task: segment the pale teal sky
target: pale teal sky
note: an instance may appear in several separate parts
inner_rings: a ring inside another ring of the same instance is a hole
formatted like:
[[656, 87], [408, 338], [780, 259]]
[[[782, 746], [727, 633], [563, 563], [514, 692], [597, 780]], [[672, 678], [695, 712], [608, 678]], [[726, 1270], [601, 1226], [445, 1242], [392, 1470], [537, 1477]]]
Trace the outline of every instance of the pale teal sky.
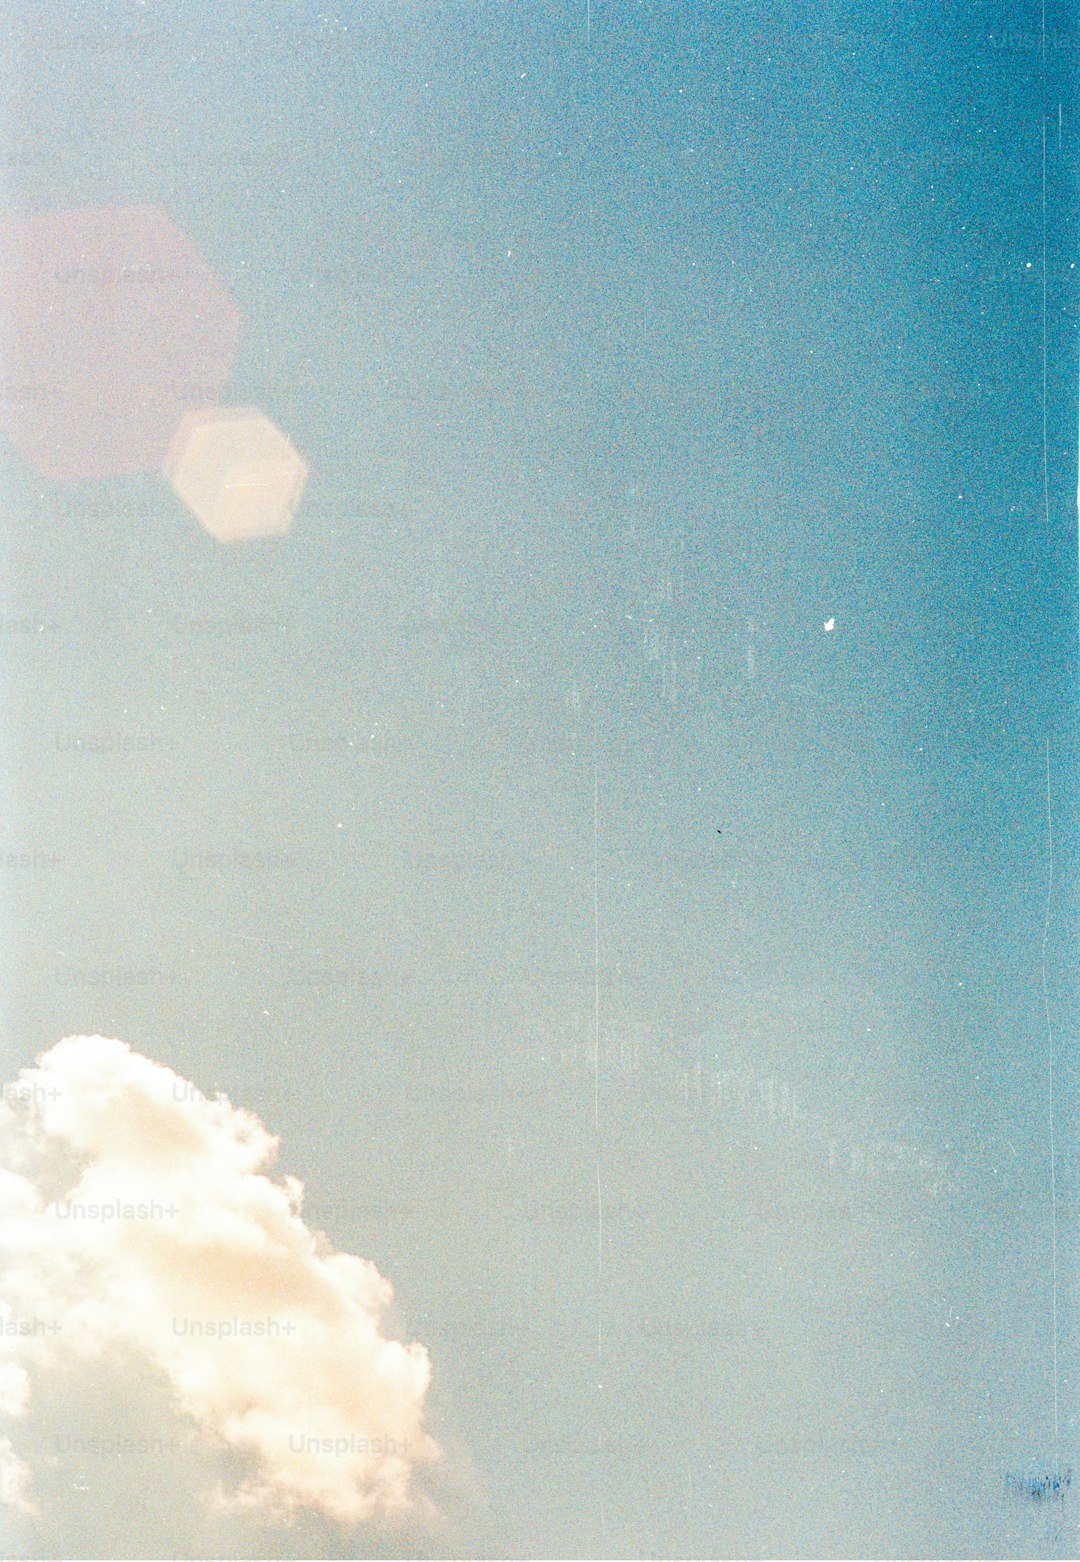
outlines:
[[[1033, 7], [592, 5], [521, 4], [41, 7], [22, 17], [4, 63], [4, 207], [11, 214], [144, 202], [164, 208], [231, 292], [244, 320], [229, 401], [263, 407], [307, 458], [312, 476], [289, 537], [228, 550], [207, 537], [156, 474], [59, 486], [2, 447], [6, 854], [54, 854], [6, 867], [6, 1079], [65, 1034], [102, 1031], [260, 1115], [336, 1246], [374, 1260], [394, 1284], [401, 1332], [432, 1353], [431, 1426], [451, 1455], [440, 1493], [460, 1555], [574, 1556], [1070, 1555], [1076, 1500], [1037, 1512], [1006, 1481], [1073, 1463], [1077, 1432], [1075, 942], [1076, 417], [1075, 20]], [[14, 1537], [9, 1556], [431, 1554], [420, 1531], [377, 1542], [308, 1517], [295, 1532], [200, 1529], [191, 1494], [215, 1459], [203, 1448], [149, 1469], [40, 1467], [43, 1492], [90, 1491]], [[39, 1446], [64, 1425], [167, 1423], [153, 1386], [119, 1377], [73, 1408], [46, 1393]], [[1048, 1042], [1041, 959], [1048, 891], [1046, 739], [1054, 842], [1045, 992], [1055, 1045], [1059, 1436], [1054, 1449]], [[136, 753], [85, 752], [126, 733]]]

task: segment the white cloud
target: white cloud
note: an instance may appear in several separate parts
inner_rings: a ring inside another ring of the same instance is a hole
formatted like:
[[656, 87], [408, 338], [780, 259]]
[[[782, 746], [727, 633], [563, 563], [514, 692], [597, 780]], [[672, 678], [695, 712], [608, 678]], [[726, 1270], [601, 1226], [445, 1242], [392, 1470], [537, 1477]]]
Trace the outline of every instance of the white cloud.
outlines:
[[17, 1456], [9, 1438], [0, 1437], [0, 1506], [10, 1507], [29, 1516], [37, 1516], [37, 1508], [30, 1494], [32, 1481], [30, 1468]]
[[[427, 1511], [413, 1478], [440, 1455], [423, 1422], [430, 1367], [425, 1348], [388, 1339], [380, 1331], [393, 1290], [371, 1262], [336, 1251], [302, 1220], [302, 1185], [268, 1176], [279, 1143], [256, 1118], [220, 1097], [209, 1101], [179, 1076], [116, 1040], [95, 1036], [66, 1038], [23, 1072], [0, 1109], [0, 1205], [6, 1302], [0, 1333], [0, 1411], [16, 1419], [31, 1407], [33, 1382], [73, 1361], [101, 1361], [115, 1347], [134, 1353], [165, 1377], [175, 1404], [213, 1443], [246, 1453], [253, 1473], [239, 1485], [210, 1494], [216, 1503], [286, 1517], [308, 1508], [346, 1524]], [[29, 1472], [7, 1443], [0, 1492], [4, 1501], [29, 1512]]]

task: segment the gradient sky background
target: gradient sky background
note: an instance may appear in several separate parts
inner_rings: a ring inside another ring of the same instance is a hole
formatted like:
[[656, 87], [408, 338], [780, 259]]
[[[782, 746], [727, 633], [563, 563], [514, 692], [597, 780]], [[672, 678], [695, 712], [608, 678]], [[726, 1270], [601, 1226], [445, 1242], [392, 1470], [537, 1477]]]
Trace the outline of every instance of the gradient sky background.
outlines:
[[[392, 1279], [401, 1336], [428, 1346], [449, 1548], [495, 1556], [1075, 1555], [1076, 1495], [1050, 1515], [1008, 1492], [1007, 1477], [1072, 1466], [1077, 1452], [1076, 433], [1076, 23], [1071, 11], [1039, 6], [592, 4], [502, 4], [251, 5], [5, 6], [2, 206], [10, 216], [99, 204], [162, 206], [232, 293], [244, 321], [228, 401], [263, 407], [307, 458], [312, 475], [290, 536], [228, 549], [205, 535], [158, 476], [53, 485], [3, 446], [5, 1079], [66, 1034], [103, 1032], [259, 1114], [307, 1191], [309, 1219]], [[200, 1518], [188, 1455], [41, 1469], [56, 1504], [40, 1527], [13, 1519], [8, 1556], [426, 1554], [425, 1535], [216, 1527]], [[166, 1426], [170, 1412], [153, 1383], [112, 1381], [41, 1410], [46, 1429]], [[1056, 1062], [1059, 1447], [1054, 1451], [1048, 1048], [1041, 961], [1048, 886], [1046, 739], [1055, 845], [1046, 968]], [[717, 1094], [724, 1068], [757, 1083]], [[89, 753], [119, 733], [135, 752]]]

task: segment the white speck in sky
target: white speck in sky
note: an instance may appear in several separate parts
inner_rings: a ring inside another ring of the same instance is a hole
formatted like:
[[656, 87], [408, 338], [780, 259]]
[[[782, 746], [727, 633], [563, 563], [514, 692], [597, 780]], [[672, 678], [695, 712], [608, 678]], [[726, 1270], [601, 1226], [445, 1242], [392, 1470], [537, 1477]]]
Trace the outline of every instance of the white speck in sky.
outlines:
[[835, 626], [835, 621], [834, 617], [829, 617], [824, 623], [824, 628], [825, 632], [832, 632]]

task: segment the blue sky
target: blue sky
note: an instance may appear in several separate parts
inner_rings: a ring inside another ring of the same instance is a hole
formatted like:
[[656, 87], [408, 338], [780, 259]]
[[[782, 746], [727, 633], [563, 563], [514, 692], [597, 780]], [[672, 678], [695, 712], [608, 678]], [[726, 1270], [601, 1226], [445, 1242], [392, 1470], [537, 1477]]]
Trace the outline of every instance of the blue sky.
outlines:
[[[443, 1501], [457, 1546], [512, 1555], [1013, 1555], [1071, 1543], [1005, 1489], [1008, 1475], [1070, 1462], [1076, 1435], [1074, 1024], [1076, 556], [1075, 32], [1069, 17], [1000, 8], [591, 6], [507, 5], [117, 9], [86, 16], [70, 5], [43, 10], [4, 66], [7, 212], [147, 203], [164, 208], [231, 292], [244, 320], [228, 401], [262, 408], [304, 453], [312, 474], [289, 537], [227, 549], [204, 534], [157, 474], [55, 486], [5, 446], [5, 622], [48, 620], [48, 633], [6, 633], [8, 851], [61, 857], [9, 869], [8, 1077], [66, 1034], [112, 1035], [266, 1122], [335, 1245], [373, 1260], [395, 1285], [402, 1334], [431, 1351], [433, 1433], [451, 1453]], [[298, 1531], [190, 1529], [191, 1464], [180, 1462], [130, 1519], [134, 1474], [95, 1472], [84, 1511], [20, 1533], [11, 1555], [136, 1554], [162, 1532], [197, 1555], [348, 1555], [372, 1541], [308, 1515]], [[1056, 1041], [1060, 1447], [1052, 1448], [1047, 1011]], [[138, 1379], [88, 1390], [80, 1417], [168, 1417]], [[798, 1093], [802, 1118], [778, 1113], [766, 1080]], [[419, 1556], [430, 1542], [407, 1530], [377, 1544]], [[136, 751], [93, 755], [103, 735], [127, 733]], [[596, 1180], [615, 1214], [597, 1231]], [[723, 1097], [722, 1070], [755, 1083]], [[1054, 855], [1049, 885], [1046, 740]]]

